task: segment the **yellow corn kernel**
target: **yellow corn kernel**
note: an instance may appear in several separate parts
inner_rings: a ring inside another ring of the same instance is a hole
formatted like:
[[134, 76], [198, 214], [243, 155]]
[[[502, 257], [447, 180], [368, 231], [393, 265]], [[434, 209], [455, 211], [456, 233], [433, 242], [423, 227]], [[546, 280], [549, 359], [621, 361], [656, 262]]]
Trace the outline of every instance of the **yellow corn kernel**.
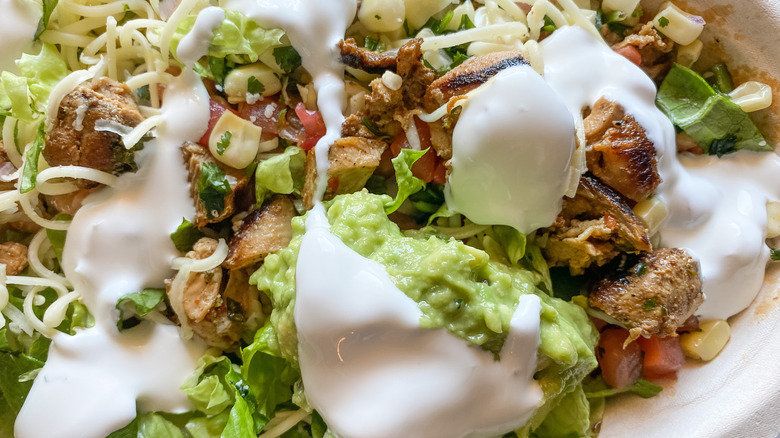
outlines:
[[690, 333], [682, 334], [680, 337], [681, 346], [684, 354], [688, 357], [705, 361], [709, 361], [716, 357], [729, 341], [731, 332], [728, 322], [724, 320], [711, 320], [700, 324], [698, 330]]

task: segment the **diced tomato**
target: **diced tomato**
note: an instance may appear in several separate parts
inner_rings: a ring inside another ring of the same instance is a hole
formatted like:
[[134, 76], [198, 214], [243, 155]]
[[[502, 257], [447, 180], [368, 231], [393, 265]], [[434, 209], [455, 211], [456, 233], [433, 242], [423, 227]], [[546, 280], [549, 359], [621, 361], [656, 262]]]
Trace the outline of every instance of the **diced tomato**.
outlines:
[[278, 132], [279, 116], [281, 108], [276, 97], [266, 97], [253, 103], [242, 102], [238, 104], [238, 115], [243, 118], [252, 122], [257, 126], [263, 129], [261, 140], [268, 140], [277, 136]]
[[326, 127], [323, 118], [319, 111], [310, 111], [306, 109], [304, 104], [301, 102], [296, 105], [295, 112], [301, 121], [305, 130], [306, 136], [300, 147], [305, 150], [313, 148], [316, 144], [326, 133]]
[[210, 115], [208, 123], [208, 127], [204, 135], [200, 138], [199, 143], [203, 145], [207, 145], [212, 131], [217, 122], [225, 111], [228, 110], [235, 112], [226, 105], [212, 99], [209, 102], [209, 107]]
[[627, 330], [622, 328], [608, 328], [601, 333], [596, 352], [602, 375], [607, 384], [615, 388], [622, 388], [632, 384], [638, 380], [642, 373], [642, 353], [639, 345], [635, 342], [628, 344], [624, 350], [623, 345], [629, 334]]
[[617, 53], [623, 56], [630, 61], [638, 66], [641, 65], [642, 59], [641, 54], [635, 46], [628, 45], [616, 50], [616, 54]]
[[675, 377], [676, 373], [685, 363], [685, 358], [680, 344], [679, 337], [668, 337], [664, 338], [653, 336], [649, 338], [640, 337], [637, 342], [644, 354], [644, 377], [651, 380], [654, 379], [670, 377]]

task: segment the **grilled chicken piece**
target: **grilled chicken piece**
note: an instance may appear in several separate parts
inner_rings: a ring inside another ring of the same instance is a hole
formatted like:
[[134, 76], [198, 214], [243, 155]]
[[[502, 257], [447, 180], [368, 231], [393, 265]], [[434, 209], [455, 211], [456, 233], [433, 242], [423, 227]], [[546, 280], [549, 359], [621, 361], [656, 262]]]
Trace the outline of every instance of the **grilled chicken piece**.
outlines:
[[97, 190], [99, 188], [88, 188], [86, 189], [82, 189], [69, 193], [58, 195], [45, 195], [46, 202], [58, 212], [67, 214], [73, 216], [81, 207], [85, 198]]
[[296, 214], [294, 206], [289, 197], [278, 195], [273, 198], [271, 203], [260, 209], [256, 209], [244, 218], [238, 232], [234, 235], [229, 244], [229, 253], [222, 266], [228, 269], [237, 269], [251, 266], [261, 261], [268, 255], [286, 247], [292, 238], [292, 229], [291, 220]]
[[[393, 136], [399, 128], [397, 120], [410, 119], [407, 112], [418, 109], [422, 106], [422, 99], [428, 86], [437, 78], [435, 72], [425, 66], [422, 60], [421, 39], [412, 39], [397, 50], [393, 64], [388, 70], [395, 70], [402, 79], [402, 84], [399, 89], [390, 89], [381, 78], [376, 78], [370, 83], [371, 93], [366, 99], [366, 103], [363, 113], [349, 116], [343, 125], [343, 132], [350, 135], [361, 131], [361, 127], [364, 117], [373, 123], [379, 130]], [[372, 57], [391, 56], [389, 52], [383, 55], [376, 53]], [[341, 45], [347, 48], [348, 41]]]
[[373, 74], [381, 74], [387, 71], [396, 71], [397, 65], [396, 51], [380, 52], [372, 51], [365, 48], [359, 47], [354, 39], [350, 38], [349, 39], [338, 42], [338, 47], [340, 51], [340, 62], [345, 65]]
[[25, 245], [15, 242], [7, 242], [3, 243], [0, 243], [0, 264], [6, 264], [6, 275], [20, 275], [28, 265], [28, 249]]
[[633, 46], [637, 48], [641, 56], [642, 61], [640, 66], [651, 78], [655, 79], [666, 73], [671, 68], [672, 58], [670, 54], [674, 48], [675, 44], [672, 40], [667, 37], [662, 36], [654, 27], [652, 21], [641, 26], [637, 33], [628, 36], [622, 41], [612, 46], [615, 51], [627, 46]]
[[602, 181], [629, 199], [638, 202], [648, 197], [660, 183], [660, 178], [655, 157], [656, 151], [653, 144], [647, 137], [645, 131], [632, 116], [624, 114], [623, 110], [619, 105], [602, 97], [594, 106], [591, 113], [585, 120], [585, 130], [589, 146], [586, 155], [588, 169]]
[[[330, 167], [328, 171], [328, 183], [324, 199], [329, 199], [336, 195], [356, 192], [364, 187], [365, 183], [379, 164], [382, 154], [387, 146], [384, 142], [360, 137], [347, 137], [338, 139], [331, 147], [329, 153]], [[312, 148], [307, 154], [305, 169], [305, 182], [302, 191], [303, 202], [306, 208], [312, 208], [317, 182], [317, 174], [315, 152]]]
[[432, 112], [449, 101], [453, 97], [463, 95], [478, 87], [503, 70], [514, 66], [525, 65], [529, 64], [519, 52], [508, 51], [504, 52], [497, 52], [469, 59], [451, 70], [433, 82], [426, 90], [424, 101], [426, 111]]
[[690, 318], [703, 301], [702, 284], [698, 263], [683, 249], [665, 248], [643, 254], [636, 265], [629, 269], [627, 275], [617, 279], [604, 279], [592, 285], [588, 301], [590, 306], [604, 312], [631, 330], [631, 340], [641, 336], [659, 335], [663, 337], [676, 336], [676, 330]]
[[[105, 121], [132, 129], [144, 120], [133, 97], [133, 93], [126, 85], [107, 78], [102, 78], [80, 86], [63, 98], [52, 126], [46, 138], [43, 156], [50, 165], [77, 165], [96, 169], [117, 175], [129, 171], [135, 171], [137, 167], [133, 157], [133, 152], [126, 149], [119, 135], [113, 132], [96, 130], [96, 123]], [[78, 180], [77, 184], [83, 187], [97, 186], [94, 182]]]
[[[180, 298], [186, 321], [194, 333], [203, 339], [208, 345], [229, 351], [236, 347], [245, 329], [247, 322], [257, 318], [260, 314], [260, 304], [257, 297], [257, 290], [248, 284], [248, 273], [240, 270], [228, 272], [219, 267], [205, 272], [194, 272], [189, 274]], [[185, 257], [198, 260], [208, 257], [216, 250], [218, 241], [204, 237], [199, 240]], [[169, 280], [165, 282], [169, 300], [178, 299], [170, 293], [173, 281]], [[177, 315], [181, 320], [183, 315]]]
[[592, 176], [582, 176], [575, 198], [564, 199], [561, 213], [550, 228], [546, 230], [549, 236], [544, 252], [549, 264], [553, 266], [568, 266], [572, 275], [582, 274], [585, 269], [594, 265], [602, 266], [622, 252], [635, 253], [651, 251], [647, 230], [633, 213], [621, 196]]
[[[242, 191], [248, 185], [249, 179], [241, 170], [232, 168], [216, 161], [205, 146], [192, 142], [186, 142], [181, 147], [183, 158], [189, 175], [190, 191], [196, 209], [195, 222], [196, 226], [200, 228], [210, 223], [217, 223], [233, 215], [236, 210], [236, 201], [237, 193]], [[201, 170], [204, 163], [212, 163], [218, 166], [223, 172], [232, 191], [224, 199], [224, 209], [220, 212], [208, 212], [203, 202], [200, 198], [198, 183], [201, 177]]]

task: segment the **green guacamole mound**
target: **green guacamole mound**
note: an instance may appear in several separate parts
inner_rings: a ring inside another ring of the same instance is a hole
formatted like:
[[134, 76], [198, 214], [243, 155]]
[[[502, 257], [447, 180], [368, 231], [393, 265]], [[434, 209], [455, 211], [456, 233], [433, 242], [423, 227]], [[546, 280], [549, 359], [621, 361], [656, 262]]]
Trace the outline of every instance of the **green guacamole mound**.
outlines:
[[[459, 241], [430, 237], [423, 239], [406, 237], [383, 211], [389, 197], [361, 192], [339, 196], [325, 205], [332, 232], [354, 251], [383, 265], [397, 287], [417, 303], [423, 314], [421, 326], [434, 328], [443, 327], [456, 336], [499, 355], [520, 294], [536, 294], [541, 300], [541, 341], [538, 352], [538, 366], [535, 378], [544, 391], [543, 403], [534, 416], [517, 435], [526, 436], [533, 430], [539, 429], [533, 436], [554, 436], [584, 433], [588, 425], [587, 402], [576, 416], [585, 419], [563, 429], [542, 422], [559, 404], [570, 411], [572, 397], [581, 394], [580, 382], [597, 366], [593, 350], [599, 336], [581, 307], [549, 296], [534, 285], [532, 273], [516, 267], [510, 267], [491, 260], [485, 252], [466, 245]], [[279, 355], [298, 367], [297, 336], [293, 315], [295, 300], [295, 271], [305, 220], [305, 216], [293, 219], [293, 239], [288, 247], [266, 258], [262, 267], [249, 280], [270, 298], [274, 308], [263, 331], [275, 333]]]

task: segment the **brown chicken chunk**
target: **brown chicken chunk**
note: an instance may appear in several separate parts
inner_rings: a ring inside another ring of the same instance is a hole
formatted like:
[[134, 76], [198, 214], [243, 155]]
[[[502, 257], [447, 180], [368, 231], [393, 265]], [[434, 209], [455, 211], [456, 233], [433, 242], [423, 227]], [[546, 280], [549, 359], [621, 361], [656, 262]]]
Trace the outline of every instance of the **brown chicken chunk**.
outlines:
[[340, 62], [345, 65], [373, 74], [381, 74], [387, 71], [396, 71], [397, 65], [396, 51], [380, 52], [374, 51], [361, 47], [359, 47], [354, 39], [350, 38], [345, 40], [340, 41], [338, 45], [340, 52]]
[[425, 93], [424, 104], [426, 112], [431, 112], [445, 104], [453, 97], [463, 95], [478, 87], [503, 70], [515, 66], [528, 65], [528, 61], [524, 59], [519, 52], [508, 51], [492, 53], [469, 59], [451, 70], [430, 84]]
[[667, 37], [661, 35], [655, 28], [652, 21], [633, 28], [636, 33], [626, 36], [626, 38], [612, 46], [615, 51], [627, 46], [633, 46], [637, 48], [641, 56], [642, 61], [640, 66], [651, 78], [656, 79], [668, 72], [671, 67], [672, 61], [671, 53], [674, 48], [675, 44], [672, 40]]
[[[132, 92], [126, 85], [107, 78], [100, 78], [88, 84], [81, 85], [62, 99], [52, 127], [47, 135], [43, 155], [50, 165], [78, 165], [116, 174], [136, 170], [133, 153], [124, 146], [119, 135], [112, 132], [96, 130], [96, 122], [105, 121], [133, 128], [145, 119], [140, 113]], [[80, 180], [79, 184], [84, 187], [96, 186], [96, 183]]]
[[0, 264], [6, 264], [6, 275], [20, 275], [28, 265], [28, 249], [25, 245], [15, 242], [7, 242], [3, 243], [0, 243]]
[[[8, 176], [13, 174], [17, 170], [15, 166], [11, 163], [5, 151], [4, 143], [0, 139], [0, 176]], [[7, 190], [13, 190], [15, 187], [15, 180], [11, 181], [0, 181], [0, 191]]]
[[[191, 142], [185, 142], [181, 148], [183, 157], [189, 176], [191, 196], [195, 205], [196, 211], [194, 222], [199, 229], [210, 223], [217, 223], [233, 215], [236, 210], [236, 202], [237, 194], [245, 189], [250, 179], [240, 170], [232, 168], [216, 161], [206, 147], [197, 143]], [[224, 175], [232, 191], [224, 197], [224, 208], [220, 211], [207, 211], [205, 204], [201, 198], [198, 183], [201, 178], [203, 165], [207, 163], [216, 165]]]
[[622, 252], [637, 253], [652, 250], [646, 229], [625, 202], [621, 196], [592, 176], [582, 176], [575, 198], [564, 199], [561, 213], [551, 227], [547, 228], [548, 238], [544, 251], [545, 256], [551, 266], [567, 266], [573, 275], [582, 274], [586, 268], [593, 266], [602, 266]]
[[621, 106], [602, 97], [594, 106], [590, 114], [584, 120], [586, 136], [589, 145], [586, 155], [588, 169], [602, 181], [629, 199], [638, 202], [648, 197], [660, 183], [660, 176], [657, 169], [655, 145], [647, 138], [645, 131], [631, 115], [625, 115]]
[[[328, 171], [328, 183], [324, 199], [329, 199], [336, 195], [356, 192], [364, 187], [365, 183], [380, 163], [381, 156], [387, 146], [384, 142], [360, 137], [347, 137], [338, 139], [331, 147], [329, 153], [330, 167]], [[303, 201], [306, 208], [312, 208], [317, 182], [317, 174], [315, 152], [312, 148], [307, 154], [305, 169], [305, 180], [302, 192]]]
[[238, 232], [234, 235], [229, 244], [229, 253], [222, 266], [228, 269], [237, 269], [251, 266], [261, 261], [268, 255], [286, 247], [292, 238], [292, 229], [291, 220], [296, 214], [294, 206], [289, 197], [278, 195], [273, 198], [272, 202], [260, 209], [254, 210], [244, 218]]
[[[248, 284], [248, 273], [240, 270], [226, 271], [218, 267], [208, 271], [190, 273], [186, 281], [181, 298], [181, 303], [187, 323], [195, 334], [202, 338], [208, 345], [225, 350], [232, 350], [237, 346], [248, 321], [255, 319], [260, 315], [260, 306], [257, 296], [257, 290]], [[194, 246], [192, 251], [188, 252], [185, 257], [198, 260], [206, 258], [215, 252], [218, 243], [215, 239], [201, 238]], [[178, 299], [170, 293], [173, 281], [169, 280], [165, 282], [169, 300]], [[176, 315], [181, 319], [183, 315]]]
[[665, 248], [643, 254], [635, 265], [628, 270], [627, 275], [617, 279], [603, 279], [592, 286], [588, 300], [590, 306], [606, 313], [631, 331], [631, 340], [641, 336], [659, 335], [663, 337], [676, 336], [676, 330], [690, 318], [703, 301], [702, 284], [698, 263], [683, 249]]

